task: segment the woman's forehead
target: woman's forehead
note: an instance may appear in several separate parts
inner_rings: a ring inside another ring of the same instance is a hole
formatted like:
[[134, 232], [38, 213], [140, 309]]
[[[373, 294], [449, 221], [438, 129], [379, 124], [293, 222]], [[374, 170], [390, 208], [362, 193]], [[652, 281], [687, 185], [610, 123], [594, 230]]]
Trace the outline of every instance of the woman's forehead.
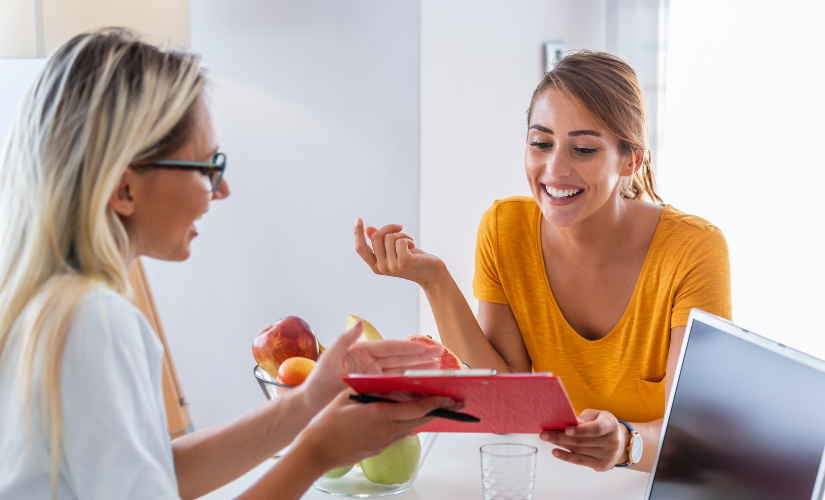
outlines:
[[539, 126], [552, 130], [554, 134], [567, 135], [572, 132], [588, 130], [597, 132], [605, 137], [608, 133], [604, 126], [587, 110], [565, 93], [552, 87], [539, 95], [534, 104], [530, 119], [530, 127]]
[[214, 123], [214, 116], [210, 108], [201, 100], [197, 114], [195, 131], [193, 139], [196, 141], [196, 148], [199, 154], [207, 154], [217, 148], [218, 143], [217, 132]]

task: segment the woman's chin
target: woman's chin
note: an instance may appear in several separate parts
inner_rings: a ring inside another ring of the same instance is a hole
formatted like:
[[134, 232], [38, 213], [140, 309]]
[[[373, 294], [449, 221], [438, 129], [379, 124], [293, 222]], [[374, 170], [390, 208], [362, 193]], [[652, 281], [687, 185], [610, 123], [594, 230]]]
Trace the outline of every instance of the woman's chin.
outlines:
[[188, 260], [191, 255], [190, 245], [188, 243], [176, 253], [176, 258], [169, 260], [179, 261], [183, 261]]
[[547, 203], [547, 199], [543, 199], [539, 206], [545, 220], [553, 226], [562, 227], [566, 227], [574, 225], [581, 220], [578, 204], [558, 205]]

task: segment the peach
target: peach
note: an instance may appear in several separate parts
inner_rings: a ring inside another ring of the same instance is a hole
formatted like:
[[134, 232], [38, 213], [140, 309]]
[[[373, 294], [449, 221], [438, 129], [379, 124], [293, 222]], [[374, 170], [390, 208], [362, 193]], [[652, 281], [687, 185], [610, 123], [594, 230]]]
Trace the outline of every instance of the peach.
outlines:
[[292, 386], [297, 386], [303, 383], [317, 363], [313, 360], [301, 357], [293, 357], [284, 361], [280, 366], [278, 370], [278, 378], [282, 384]]

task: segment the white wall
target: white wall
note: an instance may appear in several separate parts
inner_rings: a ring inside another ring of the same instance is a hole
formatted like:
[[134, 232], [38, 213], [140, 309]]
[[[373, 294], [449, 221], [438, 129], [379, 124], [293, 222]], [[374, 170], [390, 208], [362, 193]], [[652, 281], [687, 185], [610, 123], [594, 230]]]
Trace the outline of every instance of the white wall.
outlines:
[[[393, 1], [282, 1], [272, 2], [200, 0], [192, 3], [192, 48], [202, 54], [213, 81], [212, 101], [217, 112], [221, 146], [229, 155], [227, 178], [234, 192], [229, 199], [215, 204], [203, 222], [189, 262], [178, 264], [147, 261], [147, 268], [194, 422], [199, 429], [228, 419], [262, 400], [251, 376], [251, 338], [260, 328], [287, 314], [305, 317], [326, 344], [342, 330], [344, 317], [351, 312], [369, 318], [387, 337], [400, 338], [419, 331], [418, 290], [411, 282], [373, 276], [352, 251], [351, 228], [357, 215], [374, 225], [398, 222], [426, 248], [445, 259], [470, 301], [476, 227], [483, 212], [496, 198], [528, 193], [522, 169], [526, 109], [542, 68], [542, 43], [563, 38], [570, 48], [605, 48], [605, 0], [486, 2]], [[422, 332], [437, 335], [426, 301], [421, 304]], [[422, 170], [419, 182], [419, 144]]]
[[[542, 48], [545, 41], [565, 40], [569, 49], [584, 48], [604, 50], [606, 41], [606, 5], [604, 0], [522, 0], [505, 2], [460, 0], [449, 1], [422, 0], [421, 28], [421, 237], [418, 242], [423, 249], [443, 259], [474, 311], [479, 303], [472, 295], [475, 243], [478, 225], [484, 212], [495, 200], [515, 195], [530, 195], [524, 171], [523, 159], [526, 139], [526, 112], [534, 89], [543, 74]], [[439, 338], [429, 304], [422, 292], [419, 299], [421, 333]]]
[[0, 58], [0, 150], [5, 142], [10, 125], [21, 98], [27, 86], [43, 63], [44, 59], [10, 59]]
[[[368, 318], [388, 338], [402, 338], [418, 332], [417, 289], [410, 283], [374, 276], [353, 251], [352, 230], [357, 216], [377, 225], [403, 220], [406, 232], [418, 236], [419, 56], [419, 5], [417, 0], [381, 1], [278, 0], [273, 2], [200, 0], [192, 3], [192, 49], [202, 54], [212, 83], [211, 99], [217, 114], [221, 147], [228, 155], [227, 179], [233, 191], [229, 199], [214, 204], [201, 223], [191, 259], [183, 264], [146, 260], [147, 270], [194, 423], [198, 429], [229, 420], [264, 400], [252, 376], [251, 341], [259, 329], [288, 314], [306, 319], [326, 346], [343, 330], [346, 316], [351, 313]], [[0, 137], [5, 137], [11, 116], [28, 81], [43, 60], [0, 59]]]
[[182, 263], [147, 262], [147, 270], [195, 425], [201, 428], [225, 421], [264, 400], [252, 376], [252, 340], [259, 329], [286, 315], [298, 315], [309, 323], [326, 346], [344, 330], [345, 317], [351, 313], [368, 318], [387, 338], [402, 338], [417, 332], [417, 291], [412, 284], [375, 276], [354, 252], [352, 233], [356, 216], [378, 225], [402, 219], [410, 233], [417, 236], [418, 174], [419, 17], [417, 0], [379, 1], [278, 0], [272, 2], [203, 0], [192, 2], [192, 49], [202, 54], [213, 83], [212, 101], [216, 110], [221, 147], [228, 155], [227, 178], [233, 193], [227, 200], [214, 203], [202, 224], [189, 261]]
[[823, 250], [822, 192], [825, 181], [825, 160], [822, 152], [825, 109], [822, 56], [825, 40], [821, 22], [825, 15], [823, 1], [776, 2], [692, 0], [672, 3], [671, 31], [665, 115], [665, 152], [658, 174], [664, 200], [684, 211], [702, 216], [720, 227], [728, 241], [732, 267], [734, 321], [760, 334], [821, 357], [825, 357], [825, 328], [819, 315], [825, 301], [825, 254]]

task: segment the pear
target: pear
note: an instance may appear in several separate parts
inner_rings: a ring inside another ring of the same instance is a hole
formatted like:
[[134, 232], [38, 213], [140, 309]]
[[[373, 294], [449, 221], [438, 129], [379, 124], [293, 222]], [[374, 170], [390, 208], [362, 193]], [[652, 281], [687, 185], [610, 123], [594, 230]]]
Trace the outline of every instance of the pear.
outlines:
[[418, 466], [421, 454], [421, 447], [418, 435], [412, 435], [394, 443], [385, 449], [381, 454], [360, 461], [362, 471], [367, 479], [375, 483], [391, 485], [408, 482], [413, 476]]
[[350, 330], [357, 324], [358, 320], [363, 322], [363, 331], [358, 340], [359, 342], [363, 341], [382, 340], [384, 339], [374, 326], [366, 320], [353, 315], [349, 315], [346, 320], [346, 330]]

